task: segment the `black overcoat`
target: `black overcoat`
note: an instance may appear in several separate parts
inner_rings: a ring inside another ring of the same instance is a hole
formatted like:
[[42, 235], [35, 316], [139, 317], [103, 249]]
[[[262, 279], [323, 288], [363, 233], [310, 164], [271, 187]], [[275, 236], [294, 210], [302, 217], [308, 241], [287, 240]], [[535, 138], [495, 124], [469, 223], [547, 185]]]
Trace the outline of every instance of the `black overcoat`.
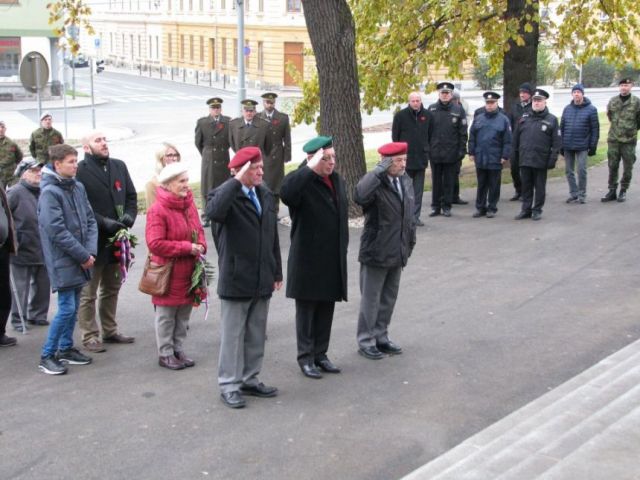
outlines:
[[327, 184], [303, 162], [300, 168], [290, 173], [284, 178], [280, 193], [282, 201], [288, 206], [292, 221], [286, 293], [287, 297], [310, 301], [347, 301], [347, 264], [346, 259], [349, 236], [348, 230], [347, 197], [344, 181], [335, 170], [329, 177], [335, 188], [335, 197]]
[[408, 144], [407, 161], [406, 168], [409, 170], [419, 170], [426, 169], [428, 165], [429, 153], [429, 129], [430, 117], [427, 110], [421, 105], [419, 110], [415, 111], [409, 106], [401, 110], [394, 115], [392, 126], [392, 141], [397, 142], [404, 142]]

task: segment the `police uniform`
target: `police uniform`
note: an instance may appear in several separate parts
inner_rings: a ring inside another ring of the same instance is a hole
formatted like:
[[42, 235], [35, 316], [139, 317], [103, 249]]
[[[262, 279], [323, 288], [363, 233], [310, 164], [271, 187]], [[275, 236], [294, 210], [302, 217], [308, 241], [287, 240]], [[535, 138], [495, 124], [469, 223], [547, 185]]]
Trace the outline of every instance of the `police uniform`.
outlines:
[[[522, 182], [522, 209], [515, 219], [531, 218], [539, 221], [544, 206], [546, 191], [547, 170], [554, 168], [561, 146], [561, 136], [558, 119], [545, 108], [541, 111], [526, 113], [520, 119], [513, 137], [513, 154], [520, 166], [520, 175]], [[549, 94], [541, 89], [536, 89], [532, 97], [548, 98]]]
[[[215, 117], [211, 115], [198, 119], [195, 130], [195, 144], [202, 157], [201, 170], [201, 191], [203, 211], [206, 207], [206, 200], [208, 192], [225, 182], [230, 177], [228, 166], [230, 158], [229, 153], [229, 127], [230, 117], [220, 114]], [[205, 102], [212, 108], [220, 107], [223, 102], [222, 98], [214, 97]]]
[[[0, 181], [5, 187], [9, 187], [17, 181], [13, 174], [17, 166], [23, 158], [23, 153], [17, 144], [17, 143], [5, 136], [0, 139]], [[1, 122], [4, 126], [4, 122]]]
[[[280, 187], [284, 176], [284, 163], [291, 161], [291, 130], [289, 116], [275, 109], [270, 113], [264, 110], [256, 116], [269, 123], [268, 132], [270, 150], [264, 158], [264, 181], [268, 187], [276, 197], [276, 206], [278, 203]], [[263, 99], [274, 102], [277, 97], [276, 93], [266, 93], [262, 95]]]
[[[249, 146], [255, 146], [260, 148], [264, 159], [270, 150], [269, 127], [269, 123], [255, 115], [251, 122], [247, 122], [242, 116], [229, 121], [229, 140], [230, 146], [236, 154], [242, 148]], [[241, 102], [244, 110], [254, 109], [257, 104], [255, 100], [246, 99]]]
[[[429, 145], [433, 187], [432, 188], [432, 211], [430, 216], [435, 216], [441, 213], [449, 217], [453, 198], [456, 163], [462, 160], [466, 154], [466, 148], [468, 136], [466, 114], [461, 106], [452, 102], [444, 103], [440, 100], [429, 106], [428, 111], [432, 120], [429, 125]], [[442, 82], [438, 84], [439, 91], [453, 91], [454, 85], [448, 82]]]

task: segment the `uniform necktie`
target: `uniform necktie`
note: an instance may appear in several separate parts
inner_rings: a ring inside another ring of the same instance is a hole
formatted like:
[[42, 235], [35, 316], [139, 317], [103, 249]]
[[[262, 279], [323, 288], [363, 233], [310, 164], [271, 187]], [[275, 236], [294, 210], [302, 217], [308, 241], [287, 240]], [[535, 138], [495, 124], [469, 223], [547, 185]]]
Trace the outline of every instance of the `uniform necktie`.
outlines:
[[393, 181], [394, 185], [395, 188], [400, 198], [401, 200], [402, 198], [402, 190], [401, 190], [399, 182], [398, 177], [394, 177]]
[[247, 127], [251, 127], [253, 125], [249, 122], [247, 122], [246, 125]]
[[255, 208], [259, 216], [261, 216], [261, 207], [256, 195], [253, 189], [249, 190], [248, 195], [254, 205]]

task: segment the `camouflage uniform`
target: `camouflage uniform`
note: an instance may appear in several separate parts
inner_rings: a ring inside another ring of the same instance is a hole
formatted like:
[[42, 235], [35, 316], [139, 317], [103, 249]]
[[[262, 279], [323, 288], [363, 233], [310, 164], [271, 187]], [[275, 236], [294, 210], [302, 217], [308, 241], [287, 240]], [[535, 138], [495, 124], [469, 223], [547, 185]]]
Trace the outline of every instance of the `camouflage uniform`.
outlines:
[[0, 182], [7, 187], [13, 185], [17, 180], [13, 175], [17, 165], [23, 159], [23, 153], [17, 144], [9, 138], [5, 136], [6, 137], [0, 138]]
[[609, 174], [608, 187], [615, 192], [618, 182], [618, 171], [621, 158], [623, 163], [623, 175], [620, 183], [622, 190], [628, 190], [632, 176], [632, 170], [636, 157], [635, 152], [637, 141], [637, 132], [640, 127], [640, 99], [632, 94], [628, 100], [623, 101], [618, 94], [609, 101], [607, 108], [607, 117], [611, 123], [608, 138], [608, 158]]
[[29, 145], [29, 149], [32, 157], [43, 163], [48, 163], [48, 150], [49, 146], [65, 143], [62, 134], [54, 128], [46, 129], [40, 127], [31, 134]]

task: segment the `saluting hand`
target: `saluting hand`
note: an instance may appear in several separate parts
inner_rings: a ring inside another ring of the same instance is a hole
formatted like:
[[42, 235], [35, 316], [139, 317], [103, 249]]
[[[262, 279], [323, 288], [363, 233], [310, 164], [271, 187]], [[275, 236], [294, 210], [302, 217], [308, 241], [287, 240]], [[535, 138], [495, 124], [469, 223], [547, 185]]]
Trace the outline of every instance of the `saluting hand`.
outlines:
[[322, 160], [323, 156], [323, 150], [319, 149], [313, 156], [312, 158], [308, 160], [307, 165], [310, 169], [315, 171], [320, 161]]
[[248, 161], [235, 173], [234, 178], [244, 184], [243, 180], [245, 176], [251, 165], [251, 161]]
[[393, 162], [393, 158], [391, 157], [383, 157], [385, 158], [381, 159], [374, 169], [375, 174], [381, 174], [385, 173], [392, 164]]

